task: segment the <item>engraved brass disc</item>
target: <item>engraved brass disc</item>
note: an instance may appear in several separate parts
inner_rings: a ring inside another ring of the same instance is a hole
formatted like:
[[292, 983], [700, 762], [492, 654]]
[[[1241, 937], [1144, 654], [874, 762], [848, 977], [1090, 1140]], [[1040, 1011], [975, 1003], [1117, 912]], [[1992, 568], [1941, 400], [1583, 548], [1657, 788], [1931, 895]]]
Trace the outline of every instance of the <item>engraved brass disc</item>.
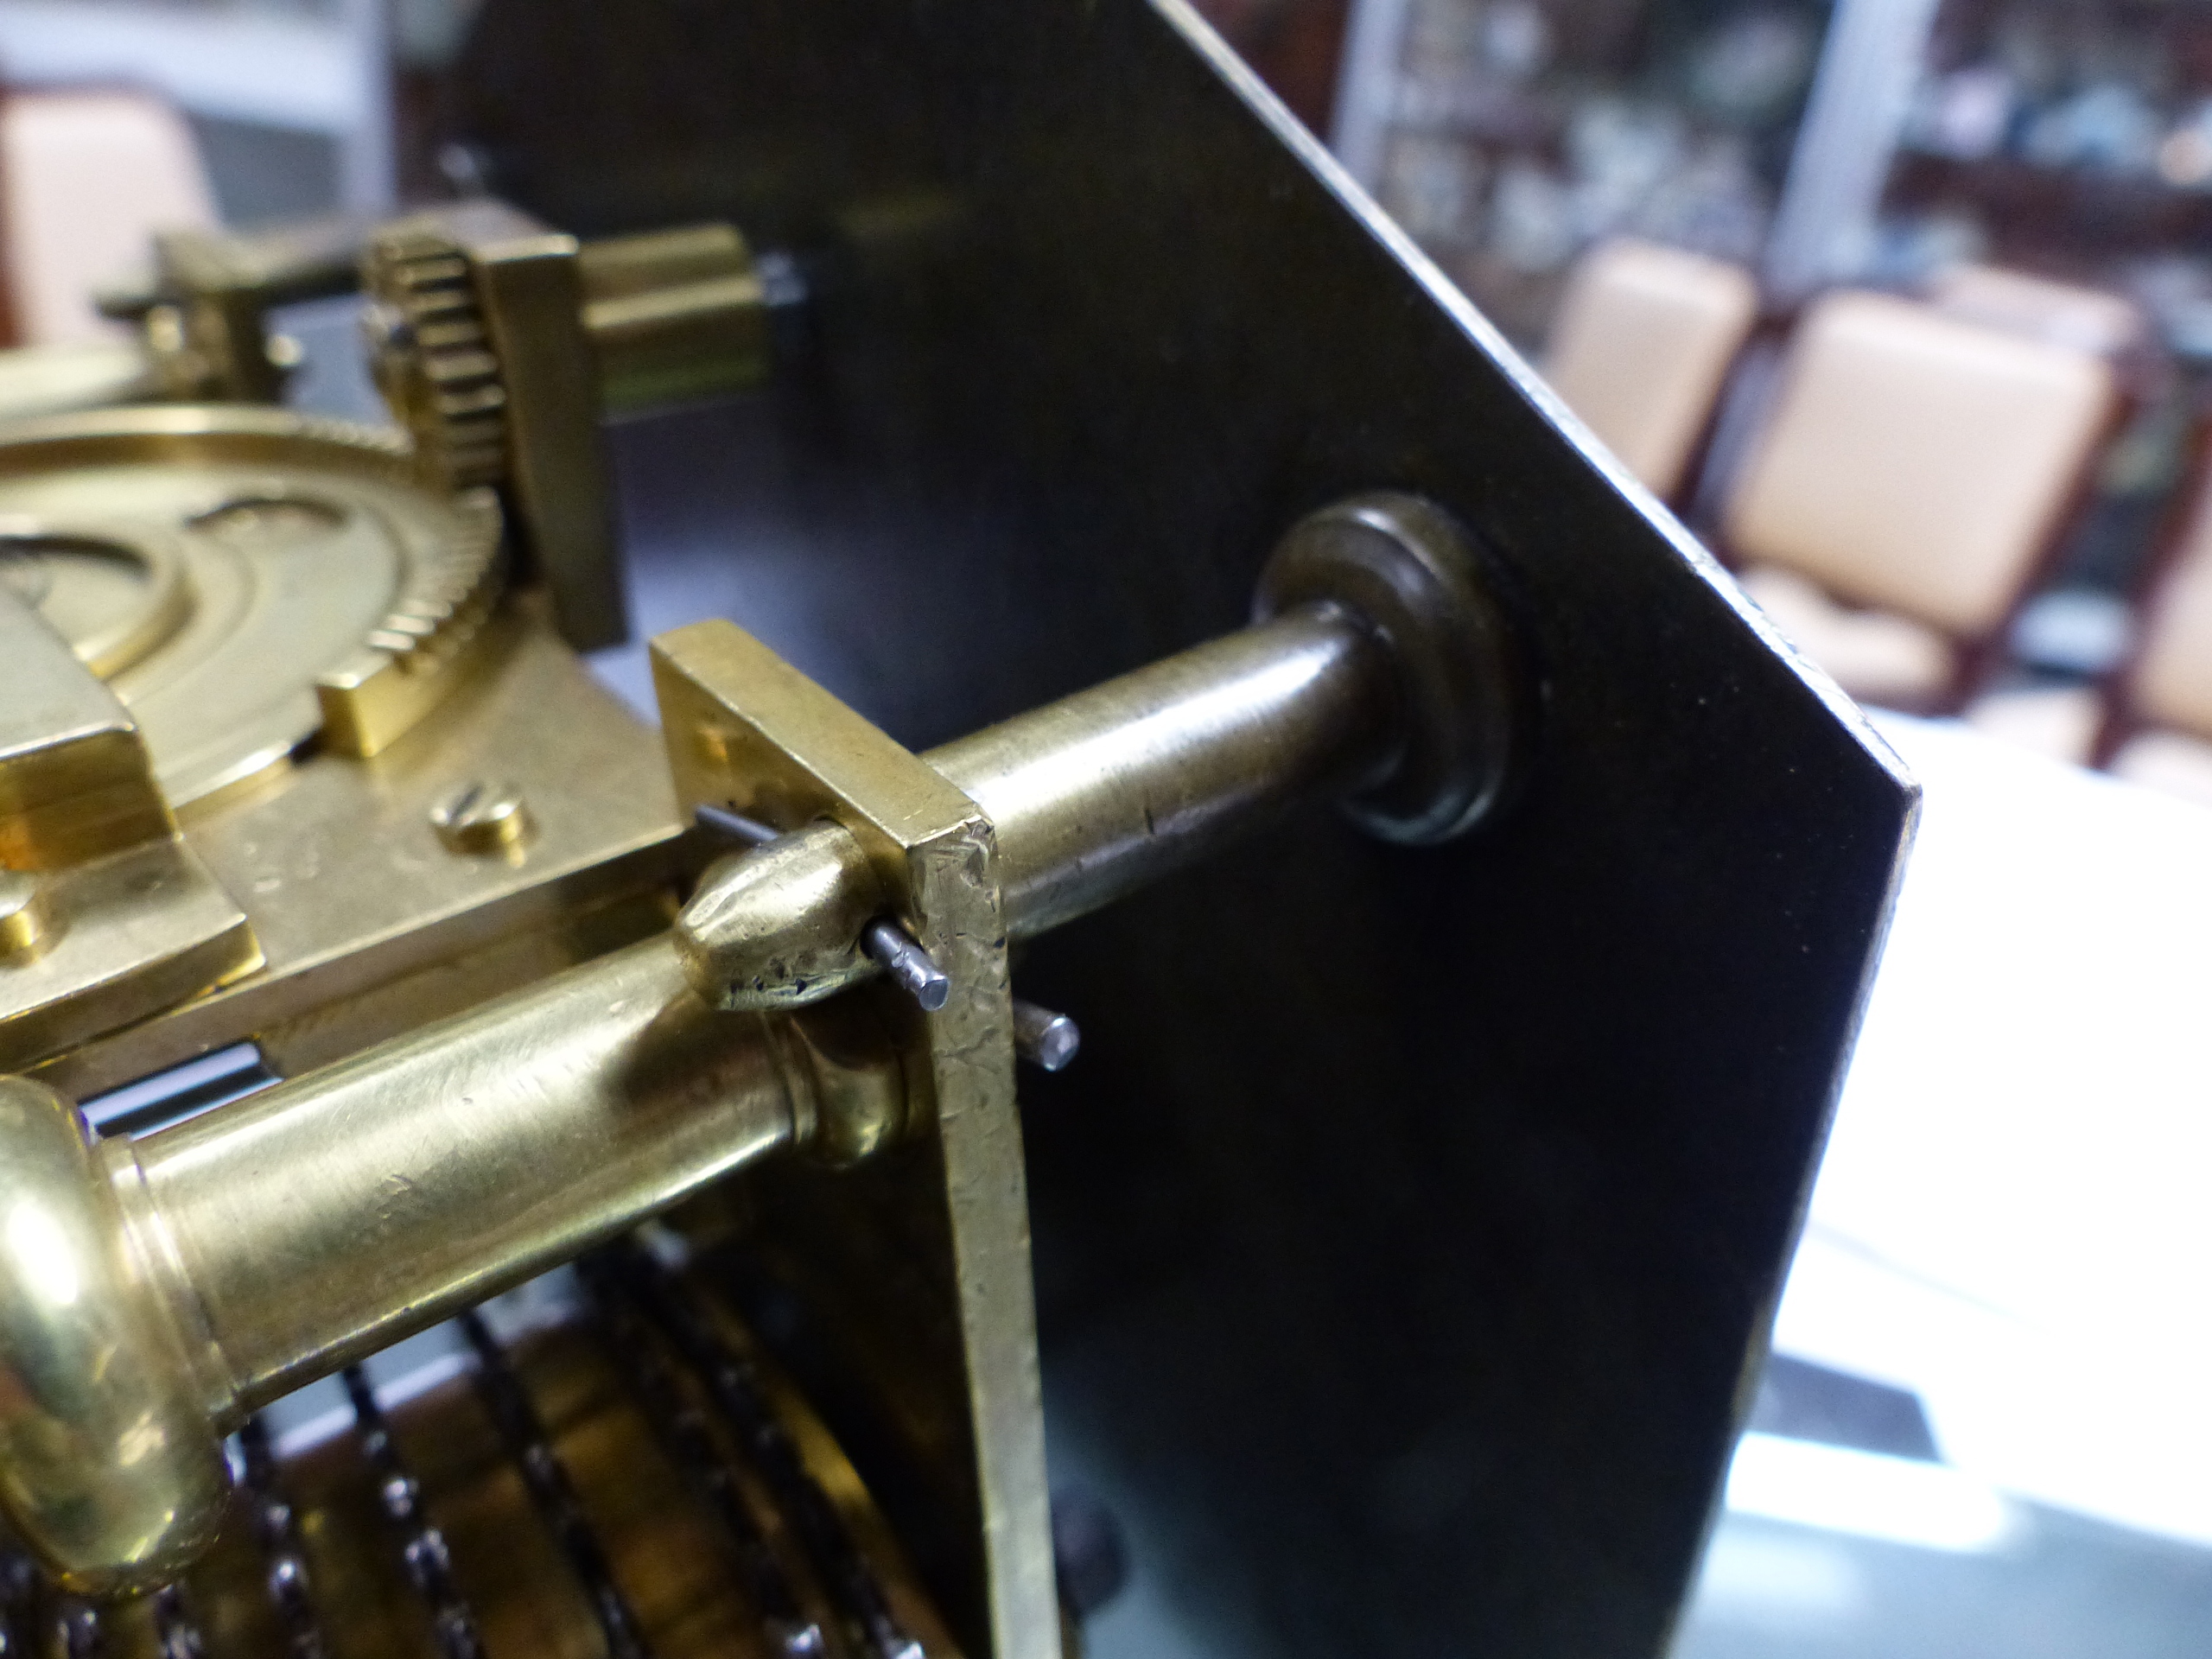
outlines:
[[486, 492], [441, 496], [422, 486], [397, 435], [245, 405], [112, 409], [0, 428], [0, 575], [118, 695], [139, 723], [168, 799], [181, 806], [283, 761], [324, 725], [334, 696], [348, 696], [380, 668], [397, 664], [418, 687], [451, 684], [453, 667], [495, 598], [499, 579], [499, 510]]

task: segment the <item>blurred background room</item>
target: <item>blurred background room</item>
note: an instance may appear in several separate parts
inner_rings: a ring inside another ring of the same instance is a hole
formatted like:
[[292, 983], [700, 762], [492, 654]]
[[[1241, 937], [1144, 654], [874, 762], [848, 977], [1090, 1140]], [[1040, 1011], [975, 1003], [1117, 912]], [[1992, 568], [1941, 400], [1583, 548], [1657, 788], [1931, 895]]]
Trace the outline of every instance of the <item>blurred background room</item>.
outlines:
[[[2189, 0], [1203, 0], [1199, 7], [1389, 216], [1587, 429], [1618, 481], [1675, 512], [1786, 637], [1865, 708], [1926, 788], [1923, 822], [1756, 1402], [1675, 1651], [1681, 1659], [2159, 1659], [2204, 1652], [2212, 1621], [2212, 13]], [[0, 345], [78, 349], [111, 340], [156, 233], [353, 214], [502, 188], [499, 150], [465, 138], [506, 118], [558, 123], [559, 96], [528, 112], [467, 0], [0, 0]], [[1091, 1624], [1096, 1659], [1236, 1654], [1200, 1582], [1134, 1535]], [[309, 299], [279, 316], [300, 406], [375, 417], [353, 296]], [[1448, 1506], [1470, 1474], [1445, 1444], [1408, 1452], [1405, 1503]], [[622, 646], [600, 661], [613, 683], [642, 696], [641, 652]], [[1079, 1432], [1053, 1445], [1080, 1478]]]

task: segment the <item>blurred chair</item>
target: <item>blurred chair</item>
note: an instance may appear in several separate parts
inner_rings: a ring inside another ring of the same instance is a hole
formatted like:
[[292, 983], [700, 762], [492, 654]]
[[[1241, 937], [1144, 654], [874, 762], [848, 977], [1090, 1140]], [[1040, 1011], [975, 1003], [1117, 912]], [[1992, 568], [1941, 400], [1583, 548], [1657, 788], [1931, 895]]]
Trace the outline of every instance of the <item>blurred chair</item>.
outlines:
[[1653, 244], [1619, 238], [1600, 245], [1582, 260], [1570, 279], [1553, 324], [1541, 370], [1561, 397], [1657, 497], [1671, 500], [1683, 489], [1732, 364], [1757, 321], [1758, 292], [1751, 275], [1737, 266]]
[[2146, 346], [2150, 332], [2146, 318], [2139, 307], [2119, 295], [1993, 266], [1964, 264], [1948, 268], [1931, 280], [1924, 293], [1929, 303], [1949, 315], [2117, 360]]
[[146, 258], [150, 234], [158, 230], [212, 226], [217, 221], [212, 191], [192, 130], [174, 109], [155, 98], [127, 89], [11, 91], [0, 97], [0, 265], [17, 344], [48, 344], [97, 339], [111, 330], [92, 309], [90, 294]]
[[1803, 651], [1860, 700], [1923, 712], [1960, 707], [2067, 524], [2122, 404], [2115, 369], [2102, 353], [1962, 319], [1930, 305], [1873, 293], [1840, 290], [1814, 302], [1797, 325], [1770, 410], [1726, 497], [1723, 540], [1747, 590]]
[[2115, 775], [2212, 805], [2212, 447], [2208, 447], [2168, 547], [2158, 559], [2158, 570], [2147, 588], [2135, 652], [2112, 683], [2094, 758]]

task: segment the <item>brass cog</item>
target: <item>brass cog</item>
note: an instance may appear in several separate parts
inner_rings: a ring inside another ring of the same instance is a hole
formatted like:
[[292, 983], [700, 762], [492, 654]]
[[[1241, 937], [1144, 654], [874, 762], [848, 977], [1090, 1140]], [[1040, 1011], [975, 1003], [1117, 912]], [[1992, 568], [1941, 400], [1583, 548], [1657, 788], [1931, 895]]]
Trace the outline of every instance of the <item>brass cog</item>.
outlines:
[[310, 737], [334, 753], [370, 755], [395, 740], [468, 675], [503, 584], [500, 512], [493, 492], [480, 487], [450, 494], [426, 486], [398, 434], [247, 405], [160, 405], [96, 411], [11, 424], [0, 440], [0, 584], [35, 610], [114, 690], [138, 722], [166, 798], [180, 808], [284, 761]]
[[499, 364], [476, 296], [468, 259], [456, 243], [431, 222], [417, 220], [391, 226], [372, 239], [364, 260], [372, 367], [380, 391], [412, 436], [419, 463], [430, 480], [448, 490], [499, 484], [504, 477], [507, 455], [507, 398]]

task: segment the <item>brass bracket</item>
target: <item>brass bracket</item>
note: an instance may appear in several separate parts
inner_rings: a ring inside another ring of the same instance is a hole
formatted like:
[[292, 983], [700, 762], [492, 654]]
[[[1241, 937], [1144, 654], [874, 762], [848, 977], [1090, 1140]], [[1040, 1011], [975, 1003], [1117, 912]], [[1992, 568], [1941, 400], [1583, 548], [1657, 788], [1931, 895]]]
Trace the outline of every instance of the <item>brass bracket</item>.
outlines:
[[247, 918], [183, 840], [158, 786], [140, 731], [114, 695], [22, 601], [0, 582], [0, 659], [8, 663], [8, 690], [0, 702], [0, 1071], [13, 1071], [244, 975], [260, 964], [261, 952]]
[[[732, 624], [711, 620], [661, 635], [653, 645], [655, 685], [678, 798], [687, 814], [703, 804], [725, 807], [785, 831], [829, 817], [860, 841], [900, 918], [951, 980], [951, 996], [933, 1014], [901, 1003], [901, 1017], [917, 1022], [909, 1052], [925, 1055], [928, 1118], [912, 1155], [864, 1172], [886, 1181], [887, 1223], [905, 1243], [918, 1236], [940, 1243], [945, 1254], [900, 1294], [938, 1302], [939, 1340], [923, 1342], [899, 1384], [931, 1405], [957, 1384], [959, 1436], [972, 1463], [976, 1583], [945, 1599], [977, 1650], [1004, 1659], [1057, 1659], [1058, 1645], [1020, 1130], [1015, 1102], [1014, 1027], [995, 831], [983, 811], [935, 770]], [[930, 1374], [933, 1360], [957, 1353], [957, 1377]]]

